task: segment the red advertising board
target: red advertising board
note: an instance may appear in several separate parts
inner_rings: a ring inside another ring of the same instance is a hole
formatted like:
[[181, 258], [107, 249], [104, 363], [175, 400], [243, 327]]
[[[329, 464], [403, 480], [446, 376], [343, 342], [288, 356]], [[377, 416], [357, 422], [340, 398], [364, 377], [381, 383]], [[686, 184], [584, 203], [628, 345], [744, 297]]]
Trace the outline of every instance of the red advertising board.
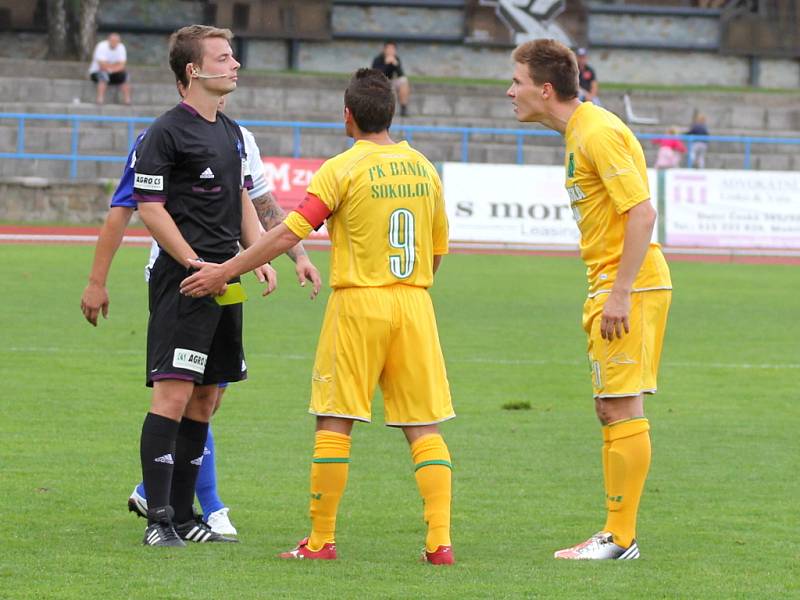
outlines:
[[304, 197], [312, 176], [317, 171], [324, 161], [323, 159], [294, 158], [284, 157], [262, 157], [265, 169], [265, 178], [274, 186], [274, 193], [281, 207], [286, 211], [291, 210], [297, 206]]

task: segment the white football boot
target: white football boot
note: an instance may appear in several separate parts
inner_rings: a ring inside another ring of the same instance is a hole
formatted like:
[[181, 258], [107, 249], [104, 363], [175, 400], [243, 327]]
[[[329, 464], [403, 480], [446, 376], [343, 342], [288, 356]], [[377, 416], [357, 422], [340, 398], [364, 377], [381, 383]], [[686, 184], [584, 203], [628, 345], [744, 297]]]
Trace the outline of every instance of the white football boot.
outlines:
[[610, 532], [600, 531], [587, 540], [573, 547], [560, 550], [554, 553], [554, 558], [559, 559], [584, 560], [624, 560], [637, 559], [641, 556], [635, 538], [627, 549], [613, 543], [613, 536]]
[[228, 535], [235, 536], [239, 534], [231, 522], [228, 514], [229, 512], [229, 507], [224, 507], [214, 512], [210, 513], [207, 517], [206, 521], [213, 532], [223, 535]]

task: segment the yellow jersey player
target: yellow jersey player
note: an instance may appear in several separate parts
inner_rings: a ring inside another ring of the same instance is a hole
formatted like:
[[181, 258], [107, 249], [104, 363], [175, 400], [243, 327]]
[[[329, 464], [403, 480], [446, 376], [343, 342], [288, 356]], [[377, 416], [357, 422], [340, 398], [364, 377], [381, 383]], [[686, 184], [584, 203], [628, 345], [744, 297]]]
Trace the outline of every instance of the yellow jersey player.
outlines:
[[603, 437], [602, 460], [606, 496], [607, 518], [603, 529], [583, 543], [554, 553], [557, 559], [634, 559], [640, 556], [635, 532], [638, 507], [650, 464], [651, 452], [648, 421], [644, 415], [644, 394], [656, 393], [656, 379], [671, 296], [670, 273], [659, 245], [651, 242], [656, 213], [651, 203], [643, 149], [632, 133], [615, 115], [595, 105], [578, 101], [578, 68], [574, 52], [557, 41], [541, 39], [522, 44], [515, 49], [513, 80], [507, 94], [511, 99], [518, 121], [538, 122], [563, 134], [566, 142], [565, 164], [566, 184], [574, 217], [580, 230], [580, 253], [587, 266], [589, 293], [584, 306], [583, 326], [588, 336], [588, 357], [590, 362], [596, 413], [601, 423]]
[[221, 265], [195, 262], [198, 271], [183, 282], [181, 293], [192, 296], [220, 293], [229, 279], [280, 254], [326, 222], [332, 245], [330, 282], [333, 290], [328, 302], [313, 369], [310, 413], [316, 416], [317, 426], [311, 470], [311, 535], [280, 557], [291, 559], [336, 559], [335, 528], [337, 509], [347, 481], [353, 422], [371, 420], [371, 399], [378, 383], [384, 396], [386, 425], [401, 427], [409, 443], [428, 528], [423, 559], [434, 564], [454, 563], [450, 534], [451, 464], [449, 452], [437, 424], [455, 417], [429, 291], [442, 256], [448, 252], [448, 228], [439, 176], [429, 161], [405, 142], [394, 143], [388, 131], [396, 105], [391, 83], [379, 70], [361, 69], [354, 74], [345, 93], [344, 121], [347, 135], [356, 140], [352, 148], [326, 162], [311, 180], [304, 202], [280, 225], [262, 236], [255, 246]]

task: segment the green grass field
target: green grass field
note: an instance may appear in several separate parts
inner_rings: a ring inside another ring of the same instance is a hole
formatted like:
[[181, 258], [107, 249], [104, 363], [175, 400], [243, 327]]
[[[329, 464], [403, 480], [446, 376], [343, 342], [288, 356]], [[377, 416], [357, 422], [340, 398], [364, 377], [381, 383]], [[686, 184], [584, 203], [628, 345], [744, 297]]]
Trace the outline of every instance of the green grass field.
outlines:
[[[215, 422], [220, 488], [244, 543], [234, 546], [198, 546], [172, 550], [141, 547], [144, 522], [126, 511], [126, 498], [139, 478], [138, 438], [150, 395], [143, 385], [147, 293], [141, 276], [147, 249], [123, 247], [111, 275], [111, 316], [95, 330], [84, 321], [78, 305], [91, 260], [91, 247], [0, 246], [3, 281], [0, 358], [5, 390], [0, 399], [0, 598], [520, 598], [575, 598], [587, 594], [600, 598], [783, 598], [800, 596], [800, 433], [800, 317], [798, 267], [673, 263], [675, 291], [657, 397], [648, 404], [654, 452], [638, 530], [643, 560], [621, 563], [554, 562], [551, 551], [582, 540], [603, 525], [599, 427], [594, 418], [579, 318], [585, 287], [583, 269], [576, 259], [458, 255], [446, 258], [433, 291], [458, 419], [443, 427], [454, 459], [453, 537], [458, 564], [450, 569], [417, 564], [425, 529], [408, 453], [400, 432], [384, 428], [378, 403], [373, 426], [356, 425], [349, 485], [340, 510], [337, 563], [284, 563], [274, 557], [307, 533], [307, 484], [313, 424], [306, 412], [312, 358], [326, 297], [313, 302], [296, 285], [289, 260], [277, 260], [282, 286], [273, 297], [261, 300], [252, 276], [246, 310], [246, 346], [251, 380], [232, 387]], [[502, 410], [509, 402], [530, 402], [531, 410]], [[315, 253], [315, 261], [327, 270], [327, 253]]]

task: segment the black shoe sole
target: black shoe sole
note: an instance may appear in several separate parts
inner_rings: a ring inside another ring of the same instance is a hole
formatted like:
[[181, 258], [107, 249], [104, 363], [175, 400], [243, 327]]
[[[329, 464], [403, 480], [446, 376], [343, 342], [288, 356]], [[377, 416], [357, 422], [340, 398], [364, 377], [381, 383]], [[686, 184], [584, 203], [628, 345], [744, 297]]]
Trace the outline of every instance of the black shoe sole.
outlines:
[[147, 518], [145, 514], [142, 514], [138, 506], [135, 501], [131, 498], [129, 498], [127, 503], [129, 512], [135, 513], [137, 517]]

